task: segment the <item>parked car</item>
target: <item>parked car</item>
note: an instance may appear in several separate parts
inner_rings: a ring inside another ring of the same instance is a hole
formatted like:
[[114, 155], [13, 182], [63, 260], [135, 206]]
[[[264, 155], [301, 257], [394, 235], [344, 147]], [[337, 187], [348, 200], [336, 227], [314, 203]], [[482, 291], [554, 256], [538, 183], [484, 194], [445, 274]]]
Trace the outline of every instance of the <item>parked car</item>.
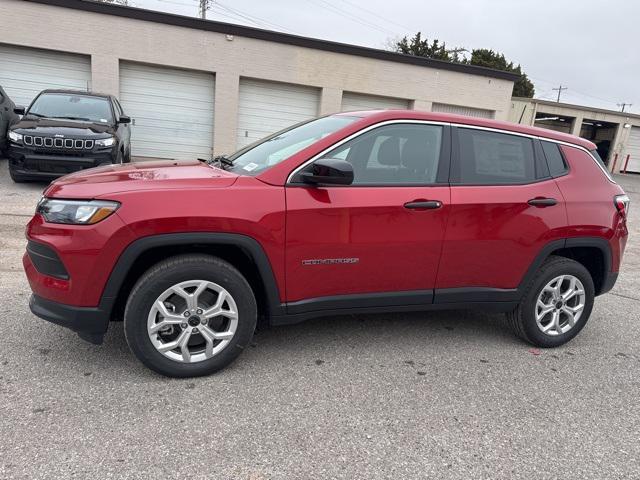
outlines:
[[8, 127], [15, 123], [19, 117], [14, 111], [15, 105], [1, 86], [0, 87], [0, 158], [6, 152], [7, 142], [7, 136]]
[[33, 312], [44, 319], [71, 328], [93, 343], [100, 344], [111, 319], [123, 319], [127, 342], [137, 357], [148, 367], [167, 376], [185, 377], [209, 374], [228, 365], [249, 345], [259, 316], [274, 324], [286, 324], [317, 316], [377, 312], [476, 308], [505, 313], [516, 335], [538, 347], [557, 347], [569, 341], [586, 325], [596, 297], [609, 291], [616, 281], [628, 234], [626, 222], [629, 199], [604, 168], [591, 141], [553, 131], [470, 117], [408, 111], [342, 113], [313, 120], [278, 133], [213, 164], [154, 162], [100, 168], [67, 176], [49, 185], [27, 229], [28, 245], [23, 262], [33, 293], [29, 304]]
[[43, 90], [33, 101], [27, 110], [22, 107], [16, 107], [15, 112], [24, 115], [20, 121], [9, 129], [9, 166], [11, 178], [16, 182], [31, 180], [50, 180], [72, 172], [107, 164], [129, 163], [130, 159], [130, 118], [125, 115], [116, 96], [69, 90]]

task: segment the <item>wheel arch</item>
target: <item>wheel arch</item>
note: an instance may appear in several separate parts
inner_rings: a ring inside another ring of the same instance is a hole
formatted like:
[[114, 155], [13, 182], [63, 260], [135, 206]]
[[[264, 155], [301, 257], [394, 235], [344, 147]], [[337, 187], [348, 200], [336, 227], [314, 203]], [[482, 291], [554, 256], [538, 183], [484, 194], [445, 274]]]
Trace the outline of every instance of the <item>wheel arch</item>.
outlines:
[[110, 318], [121, 318], [129, 292], [140, 276], [155, 263], [168, 257], [188, 253], [203, 253], [218, 257], [230, 263], [242, 273], [250, 284], [256, 296], [260, 313], [269, 316], [281, 314], [282, 310], [278, 286], [268, 258], [260, 243], [251, 237], [239, 234], [201, 232], [203, 233], [176, 233], [155, 235], [141, 238], [133, 242], [123, 251], [112, 270], [103, 292], [100, 303], [100, 309], [106, 312]]
[[583, 265], [591, 274], [594, 284], [596, 295], [603, 294], [610, 290], [613, 285], [611, 279], [612, 253], [610, 244], [606, 239], [598, 237], [574, 237], [550, 242], [542, 249], [531, 264], [519, 286], [518, 290], [523, 291], [534, 276], [544, 261], [552, 255], [573, 259]]

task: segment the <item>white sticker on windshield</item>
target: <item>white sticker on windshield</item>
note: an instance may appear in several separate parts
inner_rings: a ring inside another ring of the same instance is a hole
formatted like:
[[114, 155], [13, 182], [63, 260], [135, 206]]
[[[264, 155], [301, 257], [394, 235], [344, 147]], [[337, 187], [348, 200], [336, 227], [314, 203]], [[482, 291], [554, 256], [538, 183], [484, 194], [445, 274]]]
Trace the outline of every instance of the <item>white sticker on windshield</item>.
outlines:
[[259, 165], [255, 163], [249, 163], [243, 167], [243, 170], [250, 171], [252, 171], [259, 167]]
[[108, 121], [107, 119], [100, 119], [100, 122], [105, 123], [109, 122]]

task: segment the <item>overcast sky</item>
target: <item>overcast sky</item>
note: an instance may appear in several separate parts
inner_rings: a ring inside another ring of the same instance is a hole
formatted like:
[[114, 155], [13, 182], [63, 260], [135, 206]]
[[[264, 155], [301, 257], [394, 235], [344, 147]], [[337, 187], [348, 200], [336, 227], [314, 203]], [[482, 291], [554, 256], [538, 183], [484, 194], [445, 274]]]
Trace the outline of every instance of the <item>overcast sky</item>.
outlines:
[[[490, 48], [504, 53], [507, 58], [521, 65], [535, 85], [537, 98], [556, 100], [557, 92], [551, 89], [561, 84], [569, 88], [562, 93], [561, 101], [618, 110], [617, 104], [624, 102], [634, 104], [627, 111], [640, 114], [640, 2], [633, 0], [539, 0], [535, 1], [515, 0], [365, 0], [224, 0], [210, 2], [213, 6], [207, 15], [210, 19], [255, 26], [313, 37], [380, 48], [384, 48], [390, 39], [422, 31], [424, 36], [445, 41], [450, 47]], [[198, 0], [129, 0], [133, 6], [195, 16], [198, 10]]]

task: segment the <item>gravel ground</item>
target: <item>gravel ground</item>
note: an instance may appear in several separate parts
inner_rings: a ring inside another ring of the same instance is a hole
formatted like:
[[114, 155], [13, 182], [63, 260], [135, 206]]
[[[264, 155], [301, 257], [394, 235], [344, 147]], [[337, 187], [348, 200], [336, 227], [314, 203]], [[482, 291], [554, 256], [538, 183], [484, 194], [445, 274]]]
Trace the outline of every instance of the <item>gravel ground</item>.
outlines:
[[598, 299], [589, 324], [571, 344], [555, 350], [535, 350], [517, 340], [501, 326], [500, 317], [474, 312], [446, 312], [324, 318], [258, 333], [251, 348], [225, 371], [207, 378], [180, 380], [162, 378], [141, 366], [127, 349], [121, 324], [113, 324], [102, 347], [88, 345], [71, 332], [35, 318], [27, 308], [29, 289], [20, 264], [25, 243], [23, 231], [44, 185], [15, 185], [8, 179], [6, 160], [0, 160], [0, 303], [5, 308], [0, 318], [0, 438], [0, 478], [224, 478], [259, 479], [282, 478], [382, 478], [567, 479], [640, 478], [640, 177], [617, 177], [632, 198], [630, 239], [621, 275], [613, 292]]

